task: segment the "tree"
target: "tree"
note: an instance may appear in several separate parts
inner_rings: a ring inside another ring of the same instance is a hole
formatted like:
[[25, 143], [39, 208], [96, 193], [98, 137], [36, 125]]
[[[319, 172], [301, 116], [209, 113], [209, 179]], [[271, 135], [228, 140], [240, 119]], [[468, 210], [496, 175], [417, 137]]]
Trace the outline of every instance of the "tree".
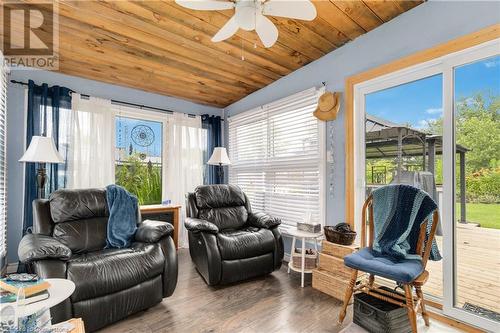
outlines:
[[467, 173], [474, 172], [486, 168], [495, 168], [499, 166], [500, 158], [500, 96], [491, 97], [487, 104], [482, 95], [478, 94], [472, 98], [464, 99], [457, 103], [456, 110], [457, 114], [456, 121], [456, 137], [457, 143], [469, 149], [466, 155], [466, 167]]
[[[491, 97], [486, 100], [481, 93], [469, 98], [464, 98], [456, 103], [456, 139], [457, 143], [470, 150], [466, 153], [466, 170], [468, 174], [486, 168], [497, 168], [500, 164], [500, 96], [495, 96]], [[443, 122], [443, 118], [429, 122], [425, 131], [434, 134], [442, 134]]]
[[137, 196], [140, 204], [156, 204], [161, 202], [162, 189], [161, 166], [154, 166], [151, 164], [145, 163], [140, 159], [139, 154], [136, 153], [126, 158], [122, 165], [115, 165], [116, 184], [121, 185], [129, 191]]

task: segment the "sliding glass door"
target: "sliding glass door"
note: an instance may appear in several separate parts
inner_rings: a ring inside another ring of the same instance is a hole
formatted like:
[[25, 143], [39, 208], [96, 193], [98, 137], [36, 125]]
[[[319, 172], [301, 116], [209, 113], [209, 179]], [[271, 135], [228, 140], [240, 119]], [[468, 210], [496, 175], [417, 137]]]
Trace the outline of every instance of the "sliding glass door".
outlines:
[[454, 68], [454, 105], [455, 147], [461, 152], [455, 155], [455, 198], [454, 221], [456, 269], [456, 288], [454, 305], [467, 311], [500, 322], [500, 156], [500, 57], [496, 56], [459, 66]]
[[500, 40], [491, 42], [359, 84], [354, 87], [355, 151], [355, 221], [360, 223], [361, 206], [366, 197], [373, 189], [388, 183], [402, 183], [413, 184], [424, 189], [438, 202], [441, 218], [441, 225], [436, 236], [444, 261], [427, 263], [430, 278], [424, 288], [428, 300], [442, 304], [444, 314], [491, 331], [500, 331], [500, 114]]
[[445, 138], [444, 177], [445, 181], [444, 200], [444, 215], [453, 222], [448, 225], [445, 247], [446, 254], [451, 260], [445, 261], [445, 281], [451, 281], [446, 286], [443, 306], [446, 314], [464, 320], [491, 331], [498, 331], [500, 327], [500, 159], [500, 65], [499, 42], [470, 50], [447, 60], [443, 66], [445, 81], [445, 113], [443, 119], [443, 129]]

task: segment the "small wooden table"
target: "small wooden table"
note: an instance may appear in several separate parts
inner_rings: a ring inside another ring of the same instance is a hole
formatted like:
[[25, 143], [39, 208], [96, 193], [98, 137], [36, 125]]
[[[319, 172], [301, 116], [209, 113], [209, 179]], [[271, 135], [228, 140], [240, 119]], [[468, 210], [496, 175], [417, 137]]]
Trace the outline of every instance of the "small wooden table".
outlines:
[[180, 210], [182, 206], [178, 205], [163, 205], [159, 204], [157, 205], [146, 205], [140, 206], [140, 210], [142, 217], [146, 219], [150, 219], [154, 220], [155, 219], [164, 221], [160, 218], [156, 218], [164, 214], [172, 214], [172, 223], [174, 227], [174, 233], [173, 238], [176, 249], [180, 248], [178, 242]]

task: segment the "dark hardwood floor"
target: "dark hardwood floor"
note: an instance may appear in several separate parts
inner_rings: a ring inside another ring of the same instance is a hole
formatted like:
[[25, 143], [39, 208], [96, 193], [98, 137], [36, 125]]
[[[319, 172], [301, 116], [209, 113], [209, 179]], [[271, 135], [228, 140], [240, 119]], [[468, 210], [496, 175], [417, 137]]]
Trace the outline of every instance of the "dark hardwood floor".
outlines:
[[[188, 251], [182, 248], [179, 252], [179, 275], [177, 287], [173, 295], [149, 310], [133, 315], [126, 319], [100, 331], [101, 333], [132, 332], [263, 332], [338, 332], [343, 328], [336, 325], [341, 302], [312, 288], [310, 274], [306, 278], [306, 288], [300, 288], [300, 274], [291, 272], [288, 276], [285, 266], [271, 275], [228, 286], [216, 288], [207, 286], [192, 264]], [[351, 322], [350, 311], [344, 325]]]

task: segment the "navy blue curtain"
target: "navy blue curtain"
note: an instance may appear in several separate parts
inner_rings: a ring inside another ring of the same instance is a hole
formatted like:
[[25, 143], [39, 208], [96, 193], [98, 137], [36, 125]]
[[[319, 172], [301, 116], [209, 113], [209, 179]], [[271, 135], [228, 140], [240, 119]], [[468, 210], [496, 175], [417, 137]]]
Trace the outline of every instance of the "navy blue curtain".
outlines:
[[202, 128], [207, 130], [207, 149], [204, 153], [204, 184], [221, 184], [225, 181], [219, 178], [219, 171], [218, 173], [219, 166], [214, 166], [206, 164], [210, 157], [215, 147], [221, 147], [222, 144], [221, 117], [219, 116], [202, 115], [201, 119], [202, 121]]
[[[39, 135], [52, 137], [58, 150], [65, 160], [67, 160], [68, 145], [69, 139], [69, 125], [71, 109], [71, 90], [67, 88], [56, 86], [50, 87], [46, 84], [36, 85], [31, 79], [28, 83], [28, 99], [27, 120], [26, 147], [28, 147], [33, 136]], [[25, 170], [25, 187], [24, 210], [23, 235], [32, 225], [32, 201], [37, 198], [37, 192], [36, 173], [37, 165], [34, 163], [26, 163]], [[52, 164], [46, 165], [48, 180], [46, 186], [46, 196], [59, 188], [64, 188], [66, 185], [66, 169], [67, 163], [62, 164]]]

